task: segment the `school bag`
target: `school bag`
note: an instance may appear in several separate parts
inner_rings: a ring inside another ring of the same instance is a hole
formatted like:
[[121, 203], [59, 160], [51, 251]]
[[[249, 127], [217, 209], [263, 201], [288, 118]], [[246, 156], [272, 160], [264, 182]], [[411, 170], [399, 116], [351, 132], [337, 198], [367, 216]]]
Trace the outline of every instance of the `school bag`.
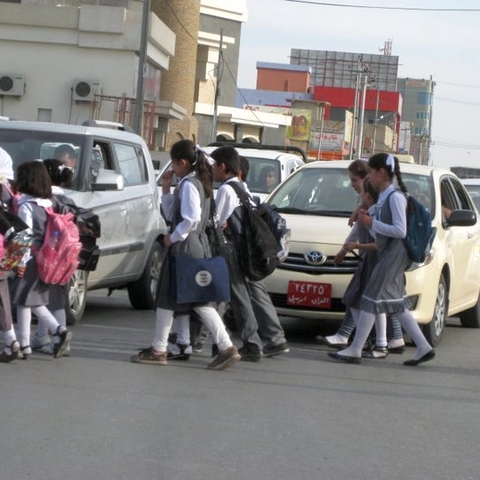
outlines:
[[[425, 261], [427, 251], [432, 242], [435, 231], [432, 226], [430, 213], [419, 200], [412, 196], [409, 196], [409, 203], [413, 202], [413, 208], [410, 212], [407, 203], [407, 232], [403, 242], [406, 248], [409, 257], [412, 262], [421, 263]], [[385, 201], [388, 201], [393, 192], [391, 192]]]
[[56, 194], [53, 198], [55, 206], [55, 210], [62, 214], [71, 213], [74, 215], [73, 219], [78, 229], [80, 240], [82, 247], [79, 258], [78, 270], [92, 271], [95, 270], [100, 256], [100, 249], [96, 243], [96, 239], [101, 237], [101, 223], [99, 217], [90, 209], [78, 206], [67, 196], [60, 194]]
[[[257, 281], [262, 280], [273, 272], [282, 261], [278, 254], [282, 250], [277, 240], [268, 223], [265, 219], [272, 210], [264, 209], [264, 217], [260, 212], [260, 208], [253, 205], [248, 194], [238, 182], [229, 182], [226, 184], [233, 188], [240, 200], [245, 210], [245, 214], [243, 226], [246, 240], [245, 244], [246, 252], [246, 258], [242, 259], [244, 263], [245, 273], [250, 280]], [[275, 226], [275, 219], [270, 223]]]
[[45, 283], [49, 284], [62, 285], [66, 284], [71, 278], [78, 267], [79, 261], [79, 255], [82, 248], [82, 244], [79, 239], [78, 229], [73, 220], [74, 216], [72, 213], [61, 214], [56, 212], [50, 207], [45, 209], [47, 215], [47, 219], [44, 239], [42, 245], [39, 249], [33, 249], [36, 261], [39, 278]]

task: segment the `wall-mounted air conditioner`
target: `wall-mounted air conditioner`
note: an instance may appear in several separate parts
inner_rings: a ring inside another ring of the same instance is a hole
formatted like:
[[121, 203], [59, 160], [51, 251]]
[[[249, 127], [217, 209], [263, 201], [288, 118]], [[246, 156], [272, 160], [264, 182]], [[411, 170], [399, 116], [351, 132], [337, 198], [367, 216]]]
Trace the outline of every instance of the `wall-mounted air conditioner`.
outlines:
[[73, 84], [72, 91], [72, 99], [75, 101], [85, 101], [89, 102], [93, 100], [95, 94], [101, 94], [101, 83], [97, 80], [75, 79]]
[[8, 74], [0, 73], [0, 96], [5, 95], [16, 96], [20, 96], [24, 95], [25, 91], [25, 75], [15, 74]]

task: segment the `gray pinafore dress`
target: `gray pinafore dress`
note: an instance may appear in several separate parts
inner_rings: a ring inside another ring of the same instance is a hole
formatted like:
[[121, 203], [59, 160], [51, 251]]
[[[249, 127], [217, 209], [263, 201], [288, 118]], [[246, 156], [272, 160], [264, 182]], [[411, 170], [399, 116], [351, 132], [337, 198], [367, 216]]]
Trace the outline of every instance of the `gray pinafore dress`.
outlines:
[[[11, 302], [16, 305], [31, 307], [49, 305], [49, 293], [50, 285], [45, 284], [38, 278], [37, 266], [34, 253], [30, 253], [32, 258], [27, 262], [24, 277], [13, 277], [9, 279], [10, 287]], [[28, 201], [32, 206], [33, 234], [34, 240], [33, 247], [38, 249], [42, 246], [46, 228], [47, 214], [44, 208], [40, 206], [34, 201]]]
[[[361, 261], [344, 293], [342, 300], [345, 305], [349, 307], [359, 309], [360, 307], [360, 301], [365, 287], [369, 281], [378, 259], [378, 255], [377, 250], [364, 250], [361, 255]], [[359, 243], [371, 243], [375, 241], [374, 237], [372, 236], [368, 227], [359, 224], [357, 228]]]
[[[199, 192], [201, 205], [201, 219], [196, 229], [189, 233], [188, 237], [183, 241], [174, 243], [168, 250], [161, 269], [156, 302], [156, 307], [165, 309], [172, 310], [178, 313], [187, 312], [195, 306], [204, 305], [202, 304], [177, 304], [175, 296], [174, 283], [175, 272], [172, 266], [172, 256], [179, 255], [189, 256], [193, 258], [210, 258], [212, 254], [209, 242], [205, 232], [205, 228], [209, 219], [211, 199], [206, 197], [202, 182], [193, 176], [184, 180], [182, 184], [187, 181], [192, 182]], [[169, 232], [173, 232], [178, 224], [182, 221], [180, 203], [180, 193], [182, 186], [180, 184], [180, 189], [174, 193], [173, 217]]]
[[[404, 271], [411, 262], [408, 255], [402, 239], [389, 237], [376, 233], [378, 260], [372, 272], [369, 280], [364, 290], [360, 303], [360, 309], [374, 314], [383, 313], [389, 315], [403, 312], [407, 308]], [[403, 195], [402, 191], [398, 190], [396, 192], [379, 200], [375, 210], [375, 218], [384, 223], [392, 224], [392, 214], [390, 206], [391, 199], [396, 195]]]

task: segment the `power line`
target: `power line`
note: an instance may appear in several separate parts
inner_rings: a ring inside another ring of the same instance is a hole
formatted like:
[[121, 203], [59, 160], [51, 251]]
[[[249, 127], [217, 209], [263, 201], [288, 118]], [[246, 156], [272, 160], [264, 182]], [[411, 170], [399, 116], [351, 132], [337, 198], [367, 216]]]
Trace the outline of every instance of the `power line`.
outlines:
[[390, 7], [380, 6], [362, 5], [342, 4], [327, 2], [320, 2], [305, 0], [284, 0], [286, 1], [296, 3], [316, 5], [320, 6], [339, 7], [351, 8], [372, 9], [383, 10], [406, 11], [435, 12], [480, 12], [480, 9], [469, 9], [447, 8], [426, 8], [404, 7]]

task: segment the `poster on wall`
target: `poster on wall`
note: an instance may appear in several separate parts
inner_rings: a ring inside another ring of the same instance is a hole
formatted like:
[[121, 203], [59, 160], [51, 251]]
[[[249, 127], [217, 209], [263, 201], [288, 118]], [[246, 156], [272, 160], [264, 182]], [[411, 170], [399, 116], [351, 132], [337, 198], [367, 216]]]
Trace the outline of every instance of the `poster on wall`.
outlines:
[[300, 110], [294, 109], [292, 113], [292, 120], [291, 125], [286, 128], [286, 138], [290, 140], [301, 141], [309, 141], [310, 137], [311, 128], [312, 120], [312, 116], [311, 111], [307, 110]]

